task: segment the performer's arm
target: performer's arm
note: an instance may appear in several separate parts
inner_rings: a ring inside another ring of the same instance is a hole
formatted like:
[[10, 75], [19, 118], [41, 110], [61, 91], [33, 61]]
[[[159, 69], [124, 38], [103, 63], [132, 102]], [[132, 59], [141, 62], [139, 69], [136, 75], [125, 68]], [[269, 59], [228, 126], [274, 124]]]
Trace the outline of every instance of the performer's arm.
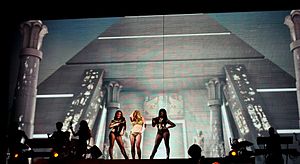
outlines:
[[144, 117], [142, 117], [143, 126], [146, 128], [146, 125]]
[[133, 111], [130, 115], [130, 121], [133, 122], [134, 121], [133, 118], [133, 113], [134, 113]]
[[126, 120], [124, 118], [124, 132], [126, 129]]
[[156, 118], [152, 118], [152, 127], [156, 127], [155, 126], [157, 123], [157, 116]]
[[112, 120], [109, 126], [110, 129], [116, 126], [119, 126], [120, 122], [115, 122]]
[[169, 120], [167, 120], [167, 123], [170, 125], [166, 128], [170, 129], [168, 128], [172, 128], [176, 126], [176, 124]]
[[79, 134], [77, 133], [75, 133], [72, 126], [72, 122], [71, 121], [69, 127], [70, 125], [70, 129], [73, 135], [76, 136]]

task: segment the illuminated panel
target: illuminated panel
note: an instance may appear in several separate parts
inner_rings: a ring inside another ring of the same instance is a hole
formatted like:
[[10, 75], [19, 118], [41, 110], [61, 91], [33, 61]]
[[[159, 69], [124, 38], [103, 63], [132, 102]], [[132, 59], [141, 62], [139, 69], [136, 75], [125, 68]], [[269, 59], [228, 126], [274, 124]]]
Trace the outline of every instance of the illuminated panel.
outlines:
[[295, 88], [269, 88], [267, 89], [256, 89], [257, 92], [294, 92], [298, 90]]
[[210, 36], [225, 35], [229, 35], [232, 33], [228, 32], [221, 32], [219, 33], [206, 33], [190, 34], [179, 34], [163, 35], [144, 35], [128, 36], [122, 36], [106, 37], [98, 37], [99, 40], [110, 39], [130, 39], [147, 38], [160, 38], [165, 37], [163, 38], [172, 37], [183, 37], [200, 36]]
[[48, 138], [48, 135], [46, 134], [33, 134], [33, 138], [32, 136], [33, 139], [44, 138]]
[[260, 96], [257, 92], [255, 86], [251, 82], [246, 69], [244, 65], [225, 65], [226, 79], [227, 84], [224, 91], [234, 119], [237, 126], [240, 134], [243, 138], [254, 141], [257, 136], [261, 136], [269, 129], [270, 125], [266, 116], [263, 110], [263, 107]]
[[72, 97], [75, 95], [73, 94], [48, 94], [46, 95], [37, 95], [36, 98], [67, 98]]
[[81, 85], [77, 88], [79, 88], [78, 92], [75, 96], [72, 102], [72, 104], [70, 104], [70, 108], [64, 120], [63, 126], [63, 130], [67, 130], [69, 127], [71, 121], [74, 128], [81, 120], [86, 120], [88, 123], [90, 128], [93, 128], [95, 120], [99, 111], [99, 109], [102, 109], [101, 103], [102, 101], [103, 95], [101, 90], [102, 82], [103, 71], [99, 70], [88, 69], [90, 70], [85, 70], [83, 74], [83, 79]]
[[278, 129], [277, 132], [279, 134], [299, 134], [300, 133], [300, 129]]

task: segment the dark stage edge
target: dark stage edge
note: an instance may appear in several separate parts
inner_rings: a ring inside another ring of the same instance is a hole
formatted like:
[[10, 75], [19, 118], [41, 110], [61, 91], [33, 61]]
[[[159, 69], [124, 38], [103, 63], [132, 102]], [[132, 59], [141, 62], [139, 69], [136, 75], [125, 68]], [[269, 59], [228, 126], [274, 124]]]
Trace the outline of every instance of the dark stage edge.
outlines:
[[245, 159], [237, 159], [217, 158], [206, 158], [204, 159], [199, 161], [195, 161], [191, 159], [151, 159], [131, 160], [133, 159], [127, 160], [121, 159], [111, 160], [95, 159], [75, 160], [54, 160], [40, 159], [33, 162], [33, 164], [172, 164], [176, 163], [185, 164], [232, 164], [255, 164], [255, 158]]

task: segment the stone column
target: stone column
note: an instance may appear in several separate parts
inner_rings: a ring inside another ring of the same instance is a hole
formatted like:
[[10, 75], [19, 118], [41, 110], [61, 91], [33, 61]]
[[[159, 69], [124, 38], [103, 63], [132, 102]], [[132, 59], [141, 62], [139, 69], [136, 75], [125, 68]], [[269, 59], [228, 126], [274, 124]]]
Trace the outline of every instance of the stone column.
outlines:
[[21, 33], [23, 38], [22, 45], [22, 49], [19, 56], [20, 58], [20, 62], [17, 83], [14, 99], [14, 104], [13, 113], [14, 121], [21, 123], [22, 128], [25, 132], [28, 137], [31, 139], [34, 131], [34, 121], [36, 101], [37, 86], [39, 66], [40, 62], [42, 58], [42, 52], [40, 49], [42, 44], [43, 38], [48, 32], [47, 27], [39, 20], [31, 20], [25, 22], [21, 24]]
[[291, 38], [290, 51], [293, 53], [294, 59], [295, 75], [296, 79], [297, 97], [298, 106], [299, 120], [299, 127], [300, 125], [300, 10], [292, 10], [289, 16], [286, 16], [284, 24], [285, 24], [289, 27], [290, 31]]
[[[109, 147], [109, 136], [110, 130], [108, 126], [109, 126], [110, 122], [113, 118], [115, 114], [115, 113], [119, 108], [120, 110], [119, 94], [122, 88], [122, 85], [115, 81], [110, 81], [109, 83], [105, 85], [106, 91], [106, 102], [107, 114], [106, 125], [107, 125], [105, 133], [105, 145]], [[108, 152], [107, 153], [108, 155]]]
[[210, 127], [211, 133], [209, 145], [211, 150], [210, 155], [212, 157], [218, 157], [223, 156], [224, 151], [223, 144], [224, 143], [223, 138], [222, 124], [221, 111], [221, 106], [222, 102], [221, 95], [221, 85], [222, 87], [221, 81], [217, 78], [213, 78], [206, 84], [208, 91], [208, 106], [210, 110]]

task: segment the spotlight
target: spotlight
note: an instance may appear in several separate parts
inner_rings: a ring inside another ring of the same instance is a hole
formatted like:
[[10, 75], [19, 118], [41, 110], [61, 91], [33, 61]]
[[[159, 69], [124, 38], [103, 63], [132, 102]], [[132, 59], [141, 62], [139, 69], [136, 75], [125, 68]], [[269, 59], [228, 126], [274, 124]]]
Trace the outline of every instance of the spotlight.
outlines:
[[53, 155], [54, 158], [56, 158], [60, 155], [56, 152], [54, 152]]
[[18, 152], [17, 154], [16, 152], [14, 155], [14, 158], [18, 158], [19, 156]]
[[236, 150], [232, 150], [229, 152], [229, 156], [234, 157], [238, 155]]

